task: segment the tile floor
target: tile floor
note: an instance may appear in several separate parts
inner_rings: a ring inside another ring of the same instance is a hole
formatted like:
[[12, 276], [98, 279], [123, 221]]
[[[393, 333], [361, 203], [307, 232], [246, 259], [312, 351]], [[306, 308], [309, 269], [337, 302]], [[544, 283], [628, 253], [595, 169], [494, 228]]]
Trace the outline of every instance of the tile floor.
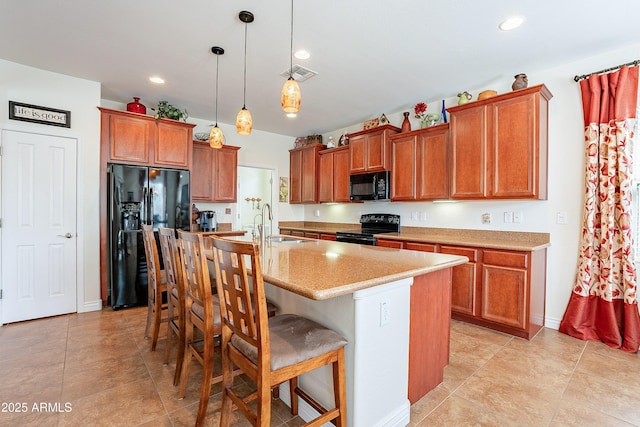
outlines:
[[[200, 371], [197, 363], [193, 363], [192, 378], [185, 399], [178, 400], [172, 383], [173, 365], [163, 366], [164, 339], [158, 343], [158, 351], [151, 353], [143, 336], [146, 314], [144, 307], [114, 312], [110, 309], [97, 312], [62, 316], [0, 327], [0, 358], [2, 377], [0, 383], [0, 426], [193, 426], [197, 409]], [[640, 356], [609, 348], [601, 343], [579, 341], [550, 329], [544, 329], [530, 342], [454, 321], [451, 328], [451, 355], [443, 383], [411, 407], [411, 426], [640, 426]], [[292, 418], [286, 406], [278, 401], [274, 406], [271, 426], [295, 427], [303, 424], [299, 418]], [[206, 425], [217, 426], [220, 402], [219, 386], [213, 386]], [[246, 420], [239, 420], [234, 426], [247, 426]]]

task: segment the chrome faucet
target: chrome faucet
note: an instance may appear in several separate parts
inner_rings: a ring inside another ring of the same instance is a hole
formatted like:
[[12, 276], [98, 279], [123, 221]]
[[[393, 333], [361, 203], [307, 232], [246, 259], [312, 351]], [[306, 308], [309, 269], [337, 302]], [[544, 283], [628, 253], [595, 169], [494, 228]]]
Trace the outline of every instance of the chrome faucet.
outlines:
[[268, 218], [270, 222], [270, 227], [269, 234], [271, 235], [273, 230], [272, 223], [273, 219], [271, 207], [269, 203], [264, 203], [262, 207], [262, 215], [261, 213], [262, 220], [261, 229], [260, 231], [261, 245], [268, 240], [271, 236], [268, 237], [266, 236], [264, 224], [265, 222], [265, 209], [269, 210], [268, 211]]
[[256, 236], [256, 218], [260, 216], [261, 218], [262, 216], [262, 214], [257, 214], [254, 216], [253, 223], [252, 234], [252, 238], [255, 242], [257, 236], [258, 240], [262, 241], [261, 240], [262, 232], [261, 227], [262, 226], [258, 225], [258, 235]]

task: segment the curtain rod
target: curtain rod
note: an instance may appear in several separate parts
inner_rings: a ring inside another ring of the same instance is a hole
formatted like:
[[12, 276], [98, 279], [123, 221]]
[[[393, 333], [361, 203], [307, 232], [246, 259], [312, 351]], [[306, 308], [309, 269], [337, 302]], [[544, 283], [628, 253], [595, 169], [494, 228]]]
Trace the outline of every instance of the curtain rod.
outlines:
[[574, 81], [577, 82], [580, 80], [584, 79], [594, 74], [598, 74], [616, 70], [624, 66], [635, 66], [639, 64], [640, 64], [640, 60], [636, 60], [631, 62], [623, 64], [613, 67], [594, 72], [588, 74], [580, 75], [581, 76], [576, 75], [574, 78]]

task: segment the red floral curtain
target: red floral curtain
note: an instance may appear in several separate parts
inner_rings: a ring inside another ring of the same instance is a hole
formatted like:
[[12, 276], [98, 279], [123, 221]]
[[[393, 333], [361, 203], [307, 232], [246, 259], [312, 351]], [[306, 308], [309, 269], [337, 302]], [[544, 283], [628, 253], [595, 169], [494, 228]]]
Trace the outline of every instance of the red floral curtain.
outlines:
[[640, 344], [640, 317], [638, 309], [636, 276], [631, 225], [633, 117], [635, 119], [638, 87], [638, 67], [623, 67], [618, 71], [602, 75], [593, 75], [580, 82], [584, 114], [586, 151], [586, 196], [577, 275], [568, 306], [560, 325], [559, 331], [583, 340], [600, 340], [610, 346], [630, 352], [637, 352]]

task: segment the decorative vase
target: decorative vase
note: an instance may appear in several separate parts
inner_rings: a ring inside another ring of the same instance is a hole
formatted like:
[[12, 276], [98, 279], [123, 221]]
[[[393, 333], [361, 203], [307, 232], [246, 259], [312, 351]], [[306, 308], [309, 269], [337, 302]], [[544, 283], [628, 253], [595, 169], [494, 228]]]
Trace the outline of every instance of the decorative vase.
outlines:
[[408, 112], [403, 112], [404, 119], [401, 126], [401, 132], [407, 132], [411, 131], [411, 124], [408, 117], [410, 113]]
[[430, 121], [426, 120], [424, 120], [420, 122], [420, 127], [422, 128], [426, 128], [430, 126]]
[[522, 73], [521, 73], [514, 76], [515, 80], [513, 84], [512, 85], [512, 90], [517, 90], [526, 88], [528, 85], [528, 79], [526, 74]]
[[132, 112], [143, 114], [146, 114], [146, 107], [142, 104], [139, 101], [140, 97], [133, 97], [134, 101], [127, 104], [127, 111]]

